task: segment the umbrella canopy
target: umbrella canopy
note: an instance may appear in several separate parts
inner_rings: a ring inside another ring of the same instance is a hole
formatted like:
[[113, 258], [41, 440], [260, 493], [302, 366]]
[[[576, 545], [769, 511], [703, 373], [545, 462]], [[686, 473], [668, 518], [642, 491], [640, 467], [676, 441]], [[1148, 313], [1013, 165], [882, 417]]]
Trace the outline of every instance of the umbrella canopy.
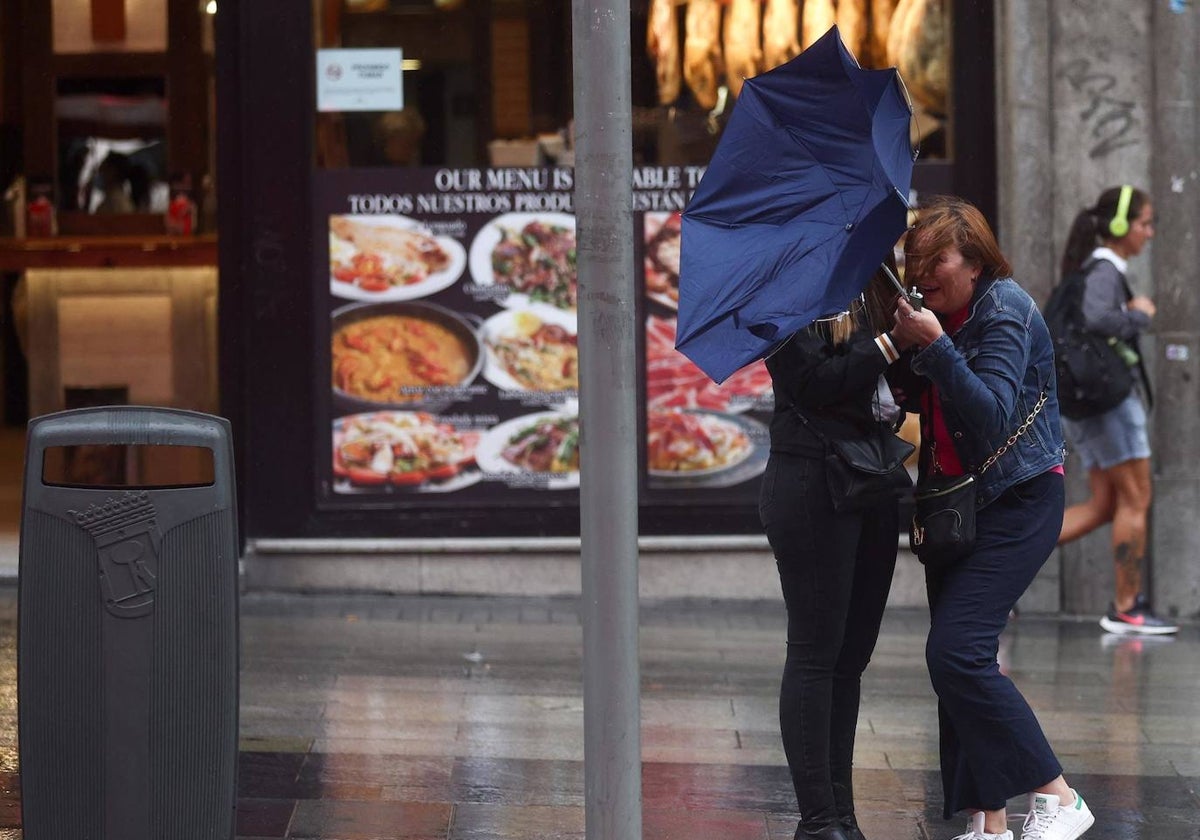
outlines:
[[709, 166], [683, 214], [677, 347], [717, 382], [768, 353], [790, 335], [823, 314], [841, 310], [864, 289], [874, 271], [905, 230], [914, 156], [909, 137], [911, 107], [896, 70], [862, 70], [834, 28], [793, 60], [746, 81]]

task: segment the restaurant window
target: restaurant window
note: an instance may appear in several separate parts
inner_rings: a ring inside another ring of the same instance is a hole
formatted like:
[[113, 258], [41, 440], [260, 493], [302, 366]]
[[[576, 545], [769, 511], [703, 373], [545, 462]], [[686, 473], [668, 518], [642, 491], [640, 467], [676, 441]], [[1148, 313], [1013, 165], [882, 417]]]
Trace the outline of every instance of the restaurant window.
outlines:
[[[541, 528], [570, 531], [579, 503], [578, 333], [570, 8], [563, 0], [498, 0], [454, 3], [435, 0], [314, 0], [315, 174], [312, 183], [315, 393], [327, 395], [313, 416], [316, 505], [333, 516], [401, 508], [441, 512], [478, 511], [492, 529], [521, 530], [524, 520], [496, 510], [537, 510]], [[783, 64], [836, 24], [865, 67], [900, 66], [917, 116], [912, 130], [928, 170], [948, 169], [950, 22], [942, 4], [900, 1], [889, 16], [870, 17], [867, 3], [778, 0], [639, 0], [630, 9], [635, 283], [645, 291], [635, 303], [639, 324], [641, 471], [638, 490], [645, 528], [667, 530], [702, 507], [751, 525], [759, 481], [767, 463], [773, 395], [764, 365], [750, 364], [718, 385], [676, 349], [682, 212], [715, 149], [747, 78]]]
[[[321, 168], [412, 165], [572, 165], [572, 73], [570, 8], [560, 0], [500, 0], [486, 5], [456, 0], [316, 0], [317, 49], [400, 49], [403, 63], [402, 108], [318, 114], [317, 161]], [[914, 106], [913, 138], [923, 161], [952, 160], [953, 117], [949, 83], [953, 72], [951, 5], [932, 0], [902, 0], [890, 3], [849, 0], [634, 0], [631, 9], [631, 76], [635, 165], [702, 165], [709, 159], [740, 92], [741, 81], [786, 62], [836, 23], [849, 49], [865, 68], [898, 67]]]

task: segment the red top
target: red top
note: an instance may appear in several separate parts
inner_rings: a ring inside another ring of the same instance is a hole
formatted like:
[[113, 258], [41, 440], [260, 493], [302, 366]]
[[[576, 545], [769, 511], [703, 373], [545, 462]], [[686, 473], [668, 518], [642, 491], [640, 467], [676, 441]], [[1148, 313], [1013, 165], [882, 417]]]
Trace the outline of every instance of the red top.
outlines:
[[[923, 440], [929, 441], [930, 451], [930, 471], [935, 474], [950, 476], [960, 476], [966, 473], [954, 445], [951, 434], [946, 425], [936, 386], [931, 384], [924, 396], [924, 404], [926, 421], [922, 431]], [[965, 307], [959, 311], [943, 318], [943, 328], [948, 335], [955, 333], [967, 319], [969, 307]], [[1048, 471], [1065, 475], [1063, 465], [1057, 465]]]
[[[930, 453], [930, 472], [953, 477], [963, 475], [965, 471], [954, 446], [951, 434], [946, 425], [936, 385], [931, 384], [924, 396], [924, 404], [926, 421], [922, 430], [922, 438], [929, 442]], [[969, 307], [965, 307], [958, 311], [941, 319], [943, 328], [947, 335], [955, 333], [967, 320]]]

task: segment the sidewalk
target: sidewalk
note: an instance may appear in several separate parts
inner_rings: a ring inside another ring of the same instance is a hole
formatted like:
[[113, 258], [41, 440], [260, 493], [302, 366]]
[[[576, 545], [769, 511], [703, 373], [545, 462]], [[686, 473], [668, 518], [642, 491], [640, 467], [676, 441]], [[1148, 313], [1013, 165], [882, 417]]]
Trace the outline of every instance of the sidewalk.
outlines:
[[[576, 599], [255, 595], [243, 599], [239, 838], [406, 838], [548, 840], [584, 837], [581, 635]], [[785, 616], [778, 601], [691, 601], [645, 602], [641, 627], [643, 835], [647, 840], [787, 840], [798, 818], [779, 742], [776, 705]], [[1200, 723], [1195, 712], [1200, 685], [1200, 627], [1188, 625], [1174, 641], [1105, 640], [1094, 622], [1023, 616], [1003, 636], [1002, 663], [1034, 706], [1074, 785], [1081, 790], [1098, 818], [1086, 840], [1196, 840], [1200, 835]], [[962, 831], [962, 822], [940, 819], [935, 707], [923, 664], [924, 613], [920, 609], [889, 610], [874, 662], [867, 673], [857, 748], [857, 791], [865, 834], [888, 840], [947, 840]], [[20, 837], [16, 765], [15, 692], [8, 691], [0, 715], [1, 840]], [[4, 587], [0, 591], [0, 649], [10, 686], [14, 675], [15, 591]]]

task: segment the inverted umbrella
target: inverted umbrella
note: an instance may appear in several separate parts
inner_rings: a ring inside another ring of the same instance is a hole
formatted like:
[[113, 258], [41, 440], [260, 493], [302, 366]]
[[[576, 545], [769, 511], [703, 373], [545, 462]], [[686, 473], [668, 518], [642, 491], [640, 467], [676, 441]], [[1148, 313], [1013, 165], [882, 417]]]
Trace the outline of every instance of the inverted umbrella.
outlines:
[[823, 314], [842, 310], [863, 288], [905, 229], [914, 156], [909, 136], [911, 107], [896, 70], [863, 70], [843, 44], [835, 26], [800, 55], [779, 67], [747, 80], [706, 171], [683, 215], [676, 347], [717, 382], [768, 353], [790, 335]]

